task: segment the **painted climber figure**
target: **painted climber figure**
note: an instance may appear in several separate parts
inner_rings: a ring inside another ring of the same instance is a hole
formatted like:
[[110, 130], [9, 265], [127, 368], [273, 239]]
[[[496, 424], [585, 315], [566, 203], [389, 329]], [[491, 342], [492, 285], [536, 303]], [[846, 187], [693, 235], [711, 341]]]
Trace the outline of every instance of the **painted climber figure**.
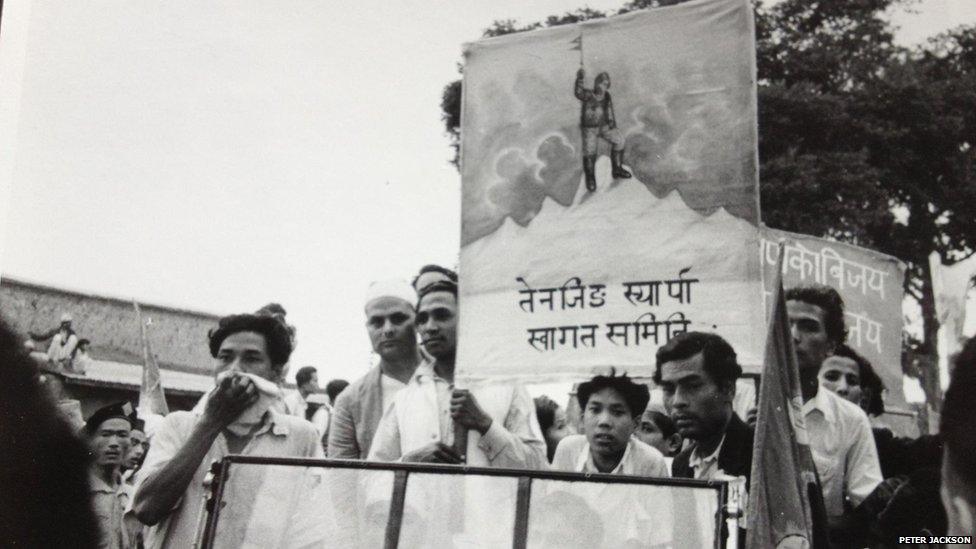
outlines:
[[581, 101], [581, 119], [580, 124], [582, 136], [583, 166], [587, 190], [596, 191], [595, 167], [598, 151], [598, 139], [602, 138], [611, 144], [612, 176], [616, 179], [628, 179], [632, 174], [623, 168], [624, 141], [617, 127], [611, 97], [608, 91], [611, 83], [608, 72], [602, 72], [596, 76], [593, 89], [584, 88], [585, 70], [580, 67], [575, 82], [575, 97]]

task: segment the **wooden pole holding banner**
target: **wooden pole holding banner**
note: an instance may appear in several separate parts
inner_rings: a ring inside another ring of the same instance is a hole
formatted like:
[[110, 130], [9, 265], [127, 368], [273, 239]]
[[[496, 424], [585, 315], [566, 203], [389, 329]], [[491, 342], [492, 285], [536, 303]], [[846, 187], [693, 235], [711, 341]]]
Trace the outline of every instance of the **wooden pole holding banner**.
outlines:
[[458, 422], [454, 421], [454, 434], [453, 449], [462, 457], [462, 463], [466, 463], [466, 455], [468, 434], [468, 430]]
[[[461, 456], [461, 462], [466, 464], [466, 453], [467, 447], [468, 431], [465, 427], [455, 420], [452, 419], [453, 429], [453, 442], [452, 447], [459, 456]], [[460, 388], [455, 383], [450, 387], [453, 395], [453, 390]]]

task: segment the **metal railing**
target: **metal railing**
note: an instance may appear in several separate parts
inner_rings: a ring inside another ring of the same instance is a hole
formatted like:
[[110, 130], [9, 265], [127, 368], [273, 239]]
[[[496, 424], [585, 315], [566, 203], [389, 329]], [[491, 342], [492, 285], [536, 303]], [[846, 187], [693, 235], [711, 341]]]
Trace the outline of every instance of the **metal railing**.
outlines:
[[[741, 515], [739, 497], [740, 491], [735, 483], [692, 479], [639, 477], [622, 475], [574, 473], [570, 472], [489, 468], [448, 465], [367, 462], [350, 460], [282, 458], [232, 455], [212, 464], [205, 516], [200, 534], [201, 546], [208, 549], [219, 545], [218, 532], [226, 506], [251, 504], [229, 500], [228, 486], [237, 471], [249, 467], [281, 467], [320, 470], [380, 473], [393, 476], [382, 546], [388, 549], [400, 548], [408, 491], [408, 479], [431, 476], [495, 479], [515, 483], [515, 498], [510, 538], [513, 549], [524, 549], [529, 546], [531, 520], [542, 520], [533, 515], [533, 488], [540, 485], [543, 490], [557, 484], [572, 483], [577, 489], [605, 487], [610, 493], [648, 489], [661, 491], [692, 493], [697, 501], [707, 502], [707, 509], [711, 510], [705, 539], [714, 540], [706, 545], [720, 548], [735, 547], [738, 519]], [[682, 521], [693, 521], [690, 515], [673, 512], [674, 531], [681, 532]], [[336, 513], [357, 512], [353, 509], [331, 509]], [[700, 529], [702, 524], [689, 522], [688, 528]], [[437, 494], [438, 498], [448, 498], [451, 494]], [[499, 509], [499, 515], [505, 515], [505, 509]], [[586, 503], [600, 505], [599, 500]]]

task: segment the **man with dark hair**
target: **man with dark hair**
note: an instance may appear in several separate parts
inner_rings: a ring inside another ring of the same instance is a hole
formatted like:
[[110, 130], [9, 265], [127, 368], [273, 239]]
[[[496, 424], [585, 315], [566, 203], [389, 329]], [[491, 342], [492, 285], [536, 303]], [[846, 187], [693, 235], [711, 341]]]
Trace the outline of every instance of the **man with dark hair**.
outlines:
[[535, 414], [534, 404], [524, 387], [517, 385], [490, 385], [471, 390], [454, 388], [458, 314], [457, 309], [457, 287], [453, 282], [441, 281], [426, 286], [420, 293], [416, 320], [423, 345], [434, 361], [420, 366], [386, 412], [377, 430], [369, 457], [372, 461], [390, 461], [459, 463], [465, 460], [454, 448], [455, 424], [469, 431], [466, 445], [462, 444], [467, 465], [519, 468], [544, 469], [547, 465], [545, 447]]
[[[870, 416], [881, 416], [885, 411], [883, 399], [884, 384], [868, 360], [844, 343], [835, 349], [834, 354], [825, 359], [818, 375], [821, 389], [826, 389], [859, 406]], [[891, 430], [883, 426], [873, 426], [872, 431], [883, 477], [887, 479], [898, 476], [911, 475], [921, 469], [934, 468], [942, 459], [942, 442], [938, 435], [923, 435], [916, 438], [896, 437]]]
[[655, 404], [649, 404], [642, 415], [638, 429], [635, 433], [636, 437], [643, 442], [659, 450], [664, 455], [669, 471], [674, 458], [679, 452], [682, 446], [683, 438], [676, 428], [673, 421], [662, 406]]
[[954, 366], [950, 374], [950, 384], [945, 394], [940, 429], [945, 448], [942, 464], [942, 481], [941, 494], [947, 517], [948, 526], [947, 535], [954, 536], [976, 534], [976, 430], [973, 425], [976, 414], [974, 395], [976, 395], [976, 336], [968, 340], [954, 361]]
[[296, 389], [285, 396], [284, 401], [286, 412], [291, 415], [308, 419], [306, 412], [308, 408], [308, 396], [319, 391], [317, 369], [313, 366], [304, 366], [298, 370], [295, 377]]
[[[216, 385], [196, 411], [177, 411], [166, 416], [155, 429], [152, 444], [136, 482], [133, 510], [140, 521], [148, 526], [145, 539], [147, 548], [193, 546], [204, 493], [203, 482], [212, 462], [231, 454], [285, 457], [322, 457], [322, 448], [314, 427], [308, 421], [275, 412], [272, 405], [280, 399], [279, 381], [292, 349], [288, 330], [281, 322], [269, 316], [242, 314], [222, 318], [216, 330], [211, 330], [209, 346], [215, 362]], [[243, 468], [229, 478], [227, 489], [236, 496], [228, 501], [222, 538], [230, 546], [243, 546], [252, 507], [264, 485], [263, 468]]]
[[412, 281], [412, 285], [417, 292], [419, 292], [431, 284], [436, 282], [445, 281], [458, 284], [458, 276], [456, 272], [450, 269], [434, 264], [429, 264], [424, 266], [419, 270], [418, 274]]
[[850, 522], [850, 509], [856, 508], [883, 480], [869, 420], [861, 408], [827, 390], [819, 390], [818, 374], [825, 359], [836, 351], [846, 338], [843, 301], [834, 288], [817, 285], [792, 288], [785, 293], [787, 311], [798, 365], [806, 429], [812, 454], [821, 484], [826, 511], [834, 534], [855, 528]]
[[874, 371], [869, 361], [845, 344], [841, 344], [834, 351], [832, 355], [827, 357], [822, 364], [818, 376], [820, 386], [861, 407], [870, 416], [878, 416], [884, 413], [883, 392], [883, 383]]
[[70, 369], [73, 373], [84, 374], [89, 366], [94, 362], [90, 355], [90, 340], [83, 338], [78, 340], [78, 344], [72, 357]]
[[[279, 321], [288, 331], [292, 350], [297, 347], [297, 330], [295, 326], [288, 324], [287, 319], [287, 310], [280, 304], [275, 302], [271, 302], [257, 310], [254, 314], [261, 316], [266, 316], [271, 317]], [[283, 371], [287, 373], [287, 364]]]
[[125, 459], [123, 463], [124, 479], [126, 483], [131, 484], [134, 479], [133, 475], [141, 466], [149, 445], [146, 433], [145, 421], [138, 419], [133, 422], [129, 437], [129, 448], [125, 455]]
[[[646, 385], [636, 383], [625, 375], [617, 376], [612, 370], [610, 375], [599, 375], [577, 386], [576, 397], [580, 407], [583, 434], [567, 436], [558, 445], [552, 464], [552, 469], [579, 472], [650, 477], [668, 477], [666, 461], [658, 450], [642, 442], [634, 436], [639, 420], [649, 401], [649, 391]], [[594, 510], [603, 524], [613, 526], [605, 530], [601, 547], [671, 547], [671, 529], [670, 507], [672, 502], [650, 501], [645, 490], [634, 487], [607, 490], [599, 485], [581, 486], [577, 493], [591, 502], [599, 502]]]
[[87, 421], [84, 428], [94, 459], [89, 480], [91, 499], [99, 524], [101, 533], [100, 548], [109, 549], [122, 549], [129, 546], [128, 536], [123, 520], [123, 516], [129, 497], [121, 477], [121, 470], [129, 445], [129, 435], [135, 419], [134, 411], [130, 403], [125, 402], [110, 405], [97, 410]]
[[547, 459], [551, 463], [559, 442], [564, 438], [573, 434], [577, 434], [575, 429], [568, 421], [565, 410], [553, 400], [547, 396], [543, 395], [534, 399], [536, 414], [547, 449]]
[[342, 379], [334, 379], [327, 384], [325, 390], [328, 397], [330, 406], [334, 406], [339, 395], [349, 386], [349, 381]]
[[625, 375], [617, 376], [612, 372], [610, 376], [598, 375], [577, 387], [577, 399], [582, 411], [582, 424], [584, 434], [568, 436], [562, 440], [557, 448], [552, 465], [554, 469], [594, 473], [603, 473], [663, 477], [669, 476], [663, 455], [656, 449], [633, 437], [639, 420], [649, 401], [649, 391], [646, 385], [636, 383]]
[[748, 486], [752, 459], [753, 431], [733, 412], [732, 405], [737, 380], [742, 372], [734, 350], [720, 335], [704, 332], [687, 332], [676, 335], [657, 351], [654, 382], [663, 388], [665, 402], [677, 429], [683, 438], [691, 440], [691, 444], [676, 456], [672, 465], [672, 473], [675, 477], [711, 479], [726, 475], [746, 477]]
[[353, 383], [337, 397], [328, 436], [328, 454], [330, 458], [351, 459], [366, 459], [380, 420], [398, 392], [403, 389], [423, 360], [417, 345], [415, 318], [416, 291], [404, 281], [394, 280], [372, 283], [368, 290], [365, 303], [366, 326], [374, 352], [380, 356], [379, 364]]

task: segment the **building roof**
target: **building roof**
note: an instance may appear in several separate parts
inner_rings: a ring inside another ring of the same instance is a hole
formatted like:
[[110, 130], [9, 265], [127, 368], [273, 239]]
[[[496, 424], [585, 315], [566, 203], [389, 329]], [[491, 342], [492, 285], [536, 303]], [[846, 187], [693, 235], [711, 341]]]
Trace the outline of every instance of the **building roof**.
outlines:
[[[101, 387], [106, 387], [139, 391], [142, 378], [142, 365], [102, 360], [93, 360], [86, 363], [85, 374], [64, 371], [60, 372], [64, 377], [67, 384]], [[201, 396], [214, 387], [214, 376], [172, 370], [160, 368], [161, 383], [166, 394], [197, 396]], [[33, 356], [42, 362], [46, 362], [47, 358], [44, 353], [34, 352]]]
[[[73, 288], [57, 287], [42, 283], [31, 281], [20, 277], [3, 274], [0, 279], [3, 285], [20, 286], [46, 292], [55, 293], [85, 299], [109, 302], [115, 303], [127, 309], [132, 307], [133, 297], [126, 298], [101, 294]], [[210, 312], [206, 312], [182, 306], [139, 301], [139, 305], [145, 310], [159, 310], [194, 317], [216, 321], [220, 319], [223, 315]]]

